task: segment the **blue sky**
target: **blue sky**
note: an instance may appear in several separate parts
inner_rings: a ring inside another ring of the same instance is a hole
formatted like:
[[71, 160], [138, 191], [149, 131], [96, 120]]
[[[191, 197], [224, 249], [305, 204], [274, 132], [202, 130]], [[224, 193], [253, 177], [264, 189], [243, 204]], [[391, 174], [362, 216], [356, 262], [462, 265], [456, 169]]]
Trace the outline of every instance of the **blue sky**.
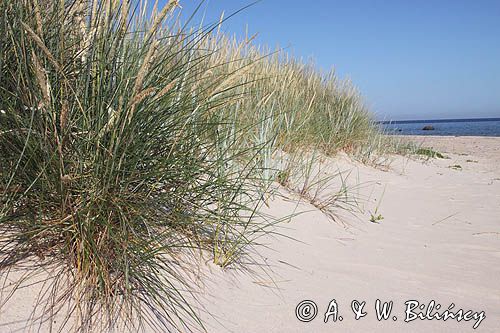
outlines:
[[[373, 0], [320, 0], [310, 1], [262, 0], [229, 20], [223, 28], [228, 33], [243, 36], [247, 26], [250, 34], [259, 33], [255, 43], [284, 47], [297, 57], [314, 59], [318, 67], [327, 70], [334, 67], [340, 76], [349, 77], [360, 90], [371, 110], [381, 119], [406, 119], [500, 117], [500, 0], [387, 0], [383, 1]], [[253, 2], [245, 0], [211, 0], [204, 3], [202, 12], [198, 14], [193, 24], [200, 21], [204, 11], [206, 22], [215, 22], [222, 11], [231, 13]], [[180, 0], [185, 14], [192, 13], [199, 2], [198, 0]]]

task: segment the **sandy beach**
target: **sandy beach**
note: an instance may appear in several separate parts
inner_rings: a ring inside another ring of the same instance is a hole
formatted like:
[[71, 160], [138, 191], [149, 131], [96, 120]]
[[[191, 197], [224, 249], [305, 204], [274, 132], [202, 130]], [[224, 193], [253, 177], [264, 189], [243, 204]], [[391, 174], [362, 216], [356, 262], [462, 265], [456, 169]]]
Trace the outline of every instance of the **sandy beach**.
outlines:
[[[479, 320], [425, 320], [417, 319], [405, 322], [407, 306], [405, 302], [414, 300], [426, 306], [421, 312], [425, 314], [432, 300], [441, 305], [441, 310], [431, 309], [430, 313], [442, 312], [454, 304], [450, 311], [456, 313], [460, 309], [478, 314], [483, 311], [485, 316], [476, 330], [480, 332], [498, 332], [500, 328], [500, 191], [500, 138], [478, 137], [413, 137], [412, 139], [445, 154], [448, 158], [417, 161], [396, 156], [388, 171], [380, 170], [355, 163], [342, 156], [333, 161], [343, 169], [354, 169], [353, 177], [364, 185], [358, 188], [360, 196], [366, 199], [362, 213], [344, 216], [347, 228], [333, 221], [306, 203], [299, 204], [299, 208], [307, 212], [293, 219], [281, 232], [297, 240], [281, 237], [268, 241], [271, 248], [261, 252], [272, 271], [271, 277], [257, 277], [229, 271], [223, 273], [214, 268], [211, 281], [205, 290], [204, 303], [213, 317], [204, 315], [208, 332], [474, 332], [473, 326]], [[311, 322], [301, 322], [296, 317], [296, 307], [302, 300], [312, 300], [317, 306], [317, 316]], [[377, 298], [382, 302], [393, 301], [393, 311], [387, 320], [378, 321], [375, 308]], [[274, 214], [285, 213], [295, 208], [295, 203], [277, 199], [271, 204]], [[351, 305], [354, 300], [367, 303], [364, 307], [365, 317], [355, 320]], [[326, 312], [333, 298], [336, 302], [338, 311], [337, 321], [333, 323], [333, 314], [324, 322]], [[377, 207], [384, 219], [377, 223], [369, 222], [370, 213]]]
[[498, 45], [500, 1], [483, 4], [473, 1], [410, 2], [332, 1], [305, 3], [297, 1], [77, 0], [0, 1], [0, 217], [0, 333], [127, 333], [460, 332], [500, 332], [500, 49]]
[[[336, 222], [306, 202], [297, 203], [296, 198], [275, 198], [270, 204], [269, 212], [276, 216], [285, 216], [294, 211], [302, 212], [276, 231], [284, 235], [261, 240], [269, 248], [259, 248], [262, 267], [255, 267], [253, 275], [230, 269], [225, 271], [211, 264], [205, 264], [207, 280], [199, 296], [204, 310], [199, 310], [209, 332], [431, 332], [472, 332], [475, 324], [478, 332], [498, 332], [500, 328], [500, 183], [500, 138], [458, 137], [412, 137], [416, 141], [443, 153], [447, 159], [414, 160], [395, 155], [388, 170], [359, 164], [343, 154], [328, 162], [336, 169], [350, 171], [348, 182], [352, 185], [351, 194], [358, 198], [360, 211], [351, 213], [340, 210]], [[36, 297], [36, 292], [28, 288], [18, 291], [0, 313], [1, 323], [16, 322], [2, 327], [1, 332], [38, 331], [38, 326], [24, 328]], [[377, 320], [376, 302], [392, 302], [392, 311], [386, 320]], [[468, 320], [436, 320], [435, 314], [448, 310], [456, 315], [461, 308]], [[296, 308], [304, 300], [313, 301], [317, 308], [316, 316], [312, 307], [299, 310], [302, 321], [297, 319]], [[372, 223], [369, 216], [374, 213], [384, 218]], [[408, 307], [416, 304], [425, 306], [422, 310], [416, 308], [407, 313]], [[367, 314], [357, 320], [351, 306], [353, 302], [359, 315]], [[325, 323], [325, 314], [330, 306], [332, 312]]]

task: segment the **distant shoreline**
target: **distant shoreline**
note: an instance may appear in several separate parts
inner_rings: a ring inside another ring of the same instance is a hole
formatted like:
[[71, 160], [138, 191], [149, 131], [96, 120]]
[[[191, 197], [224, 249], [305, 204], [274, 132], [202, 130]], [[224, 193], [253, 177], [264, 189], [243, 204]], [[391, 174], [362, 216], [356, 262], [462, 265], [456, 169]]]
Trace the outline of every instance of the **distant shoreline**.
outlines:
[[422, 133], [410, 133], [412, 134], [395, 132], [393, 133], [386, 133], [383, 135], [394, 137], [403, 137], [407, 136], [424, 137], [433, 138], [431, 137], [440, 138], [499, 138], [500, 136], [500, 135], [494, 136], [496, 135], [477, 135], [479, 134], [469, 135], [459, 134], [455, 135], [445, 134], [442, 135], [434, 133], [430, 134], [427, 133], [432, 131], [422, 131]]
[[412, 135], [427, 136], [431, 135], [440, 136], [465, 136], [500, 137], [500, 118], [473, 118], [469, 119], [441, 119], [407, 120], [379, 122], [377, 125], [387, 134], [394, 135]]
[[496, 121], [500, 121], [500, 118], [458, 118], [456, 119], [433, 119], [411, 120], [394, 120], [380, 121], [376, 121], [377, 124], [401, 124], [422, 123], [437, 123], [460, 122], [475, 122]]
[[490, 138], [492, 139], [496, 139], [500, 138], [500, 136], [488, 135], [449, 135], [445, 134], [441, 135], [437, 134], [408, 134], [388, 133], [383, 134], [386, 136], [396, 136], [402, 138], [406, 137], [411, 138], [430, 138], [428, 139], [437, 138], [457, 138], [478, 139], [486, 139]]

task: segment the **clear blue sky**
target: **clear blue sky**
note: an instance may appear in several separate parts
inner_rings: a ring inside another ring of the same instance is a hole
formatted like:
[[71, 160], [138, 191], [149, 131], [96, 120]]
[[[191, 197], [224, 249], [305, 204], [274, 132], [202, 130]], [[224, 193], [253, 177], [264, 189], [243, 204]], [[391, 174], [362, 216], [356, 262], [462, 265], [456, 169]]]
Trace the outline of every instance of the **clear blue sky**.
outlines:
[[[314, 58], [318, 68], [327, 69], [334, 67], [339, 75], [350, 78], [360, 90], [371, 110], [381, 119], [404, 119], [500, 117], [500, 0], [384, 0], [314, 0], [305, 1], [263, 0], [228, 20], [223, 29], [230, 34], [243, 35], [247, 24], [250, 34], [259, 33], [256, 43], [285, 47], [297, 57]], [[231, 13], [251, 3], [251, 0], [207, 0], [193, 23], [199, 22], [206, 10], [205, 22], [216, 22], [221, 12]], [[198, 0], [180, 0], [186, 14], [191, 13], [199, 2]]]

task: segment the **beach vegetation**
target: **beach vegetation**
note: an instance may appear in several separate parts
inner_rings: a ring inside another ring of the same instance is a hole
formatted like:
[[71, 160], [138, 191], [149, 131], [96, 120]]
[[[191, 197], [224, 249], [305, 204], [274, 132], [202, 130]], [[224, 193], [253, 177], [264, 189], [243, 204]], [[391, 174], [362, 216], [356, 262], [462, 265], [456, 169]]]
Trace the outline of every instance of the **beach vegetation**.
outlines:
[[451, 168], [452, 169], [461, 171], [463, 169], [461, 165], [457, 164], [453, 164], [455, 165], [451, 165], [447, 168]]
[[[387, 145], [353, 84], [337, 77], [334, 71], [321, 74], [312, 63], [304, 63], [279, 50], [273, 51], [253, 45], [251, 36], [241, 40], [224, 35], [219, 29], [223, 20], [197, 29], [188, 29], [177, 20], [178, 1], [171, 0], [151, 12], [146, 1], [21, 0], [0, 2], [0, 242], [0, 271], [8, 289], [3, 305], [25, 285], [38, 284], [39, 292], [31, 318], [56, 331], [101, 331], [119, 327], [133, 332], [148, 326], [159, 331], [186, 331], [203, 326], [198, 314], [194, 279], [201, 256], [224, 269], [251, 265], [253, 249], [280, 219], [264, 215], [260, 209], [277, 185], [293, 188], [326, 214], [334, 216], [336, 210], [355, 206], [340, 172], [327, 176], [315, 172], [314, 164], [320, 156], [333, 156], [341, 150], [365, 163], [376, 163]], [[321, 195], [334, 178], [341, 179], [339, 190], [332, 195]], [[22, 275], [12, 273], [22, 267]]]
[[373, 223], [380, 223], [384, 218], [381, 214], [376, 212], [374, 214], [370, 214], [370, 218], [369, 221]]
[[441, 153], [431, 148], [429, 148], [421, 147], [416, 150], [415, 154], [425, 156], [430, 158], [434, 158], [445, 159], [446, 157]]

